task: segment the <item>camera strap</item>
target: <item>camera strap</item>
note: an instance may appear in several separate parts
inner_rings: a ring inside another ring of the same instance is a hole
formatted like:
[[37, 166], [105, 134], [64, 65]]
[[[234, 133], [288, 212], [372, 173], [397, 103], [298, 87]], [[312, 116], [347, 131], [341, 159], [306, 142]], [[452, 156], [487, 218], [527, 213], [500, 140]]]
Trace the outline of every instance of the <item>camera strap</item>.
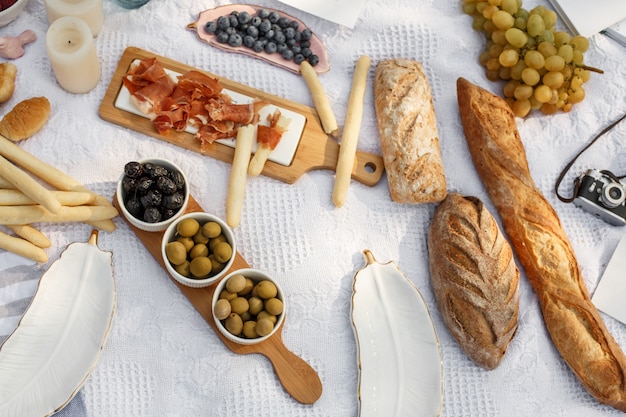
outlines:
[[[580, 184], [580, 179], [578, 176], [574, 182], [574, 191], [572, 197], [567, 198], [560, 195], [558, 189], [563, 179], [571, 167], [579, 157], [601, 137], [626, 118], [626, 113], [618, 119], [606, 127], [599, 133], [582, 149], [574, 156], [564, 168], [560, 174], [555, 184], [555, 192], [560, 201], [568, 203], [574, 201], [576, 195], [577, 195]], [[606, 170], [601, 170], [602, 173], [610, 177], [616, 181], [626, 177], [626, 175], [621, 176], [617, 176], [611, 172]]]

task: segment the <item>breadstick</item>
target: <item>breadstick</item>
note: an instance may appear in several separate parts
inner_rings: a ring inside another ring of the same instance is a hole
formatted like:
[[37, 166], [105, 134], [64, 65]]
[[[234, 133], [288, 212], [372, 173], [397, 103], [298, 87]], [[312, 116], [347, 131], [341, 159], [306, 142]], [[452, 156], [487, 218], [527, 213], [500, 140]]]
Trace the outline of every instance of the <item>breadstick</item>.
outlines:
[[[87, 192], [76, 192], [51, 190], [52, 195], [64, 206], [77, 206], [94, 203], [95, 198], [95, 194]], [[12, 189], [0, 189], [0, 206], [27, 205], [38, 204], [34, 200], [18, 190]]]
[[235, 227], [239, 225], [244, 198], [248, 166], [254, 140], [254, 125], [246, 125], [238, 128], [234, 154], [230, 173], [226, 206], [226, 218], [227, 224], [231, 227]]
[[328, 98], [321, 84], [316, 72], [313, 68], [307, 61], [303, 61], [300, 65], [300, 71], [309, 89], [316, 110], [320, 119], [324, 132], [336, 138], [339, 136], [339, 130], [336, 118], [329, 103]]
[[[6, 138], [0, 135], [0, 155], [20, 166], [49, 184], [62, 191], [69, 191], [92, 192], [81, 183], [65, 173], [37, 158]], [[111, 219], [87, 223], [106, 231], [113, 231], [116, 227]], [[101, 195], [96, 194], [94, 205], [113, 207], [110, 201]]]
[[28, 224], [40, 222], [49, 222], [53, 223], [66, 222], [84, 222], [110, 220], [118, 214], [117, 210], [112, 206], [80, 206], [76, 207], [62, 206], [58, 213], [52, 213], [40, 205], [31, 205], [27, 206], [0, 206], [0, 224], [7, 225], [24, 224]]
[[0, 178], [0, 189], [15, 189], [15, 187], [8, 181], [1, 177]]
[[53, 213], [57, 213], [60, 209], [62, 205], [52, 194], [51, 192], [26, 173], [10, 162], [6, 159], [0, 156], [0, 175], [7, 180], [26, 195]]
[[336, 207], [342, 207], [345, 201], [355, 160], [357, 145], [363, 113], [363, 103], [368, 72], [371, 61], [368, 56], [361, 56], [356, 64], [347, 110], [336, 169], [335, 182], [332, 197], [333, 202]]
[[23, 224], [25, 225], [7, 225], [8, 228], [12, 230], [15, 234], [24, 239], [41, 248], [47, 248], [51, 246], [50, 240], [42, 233], [38, 230], [33, 227], [34, 226]]
[[48, 257], [44, 250], [24, 239], [9, 235], [0, 231], [0, 248], [32, 260], [42, 263], [47, 262]]

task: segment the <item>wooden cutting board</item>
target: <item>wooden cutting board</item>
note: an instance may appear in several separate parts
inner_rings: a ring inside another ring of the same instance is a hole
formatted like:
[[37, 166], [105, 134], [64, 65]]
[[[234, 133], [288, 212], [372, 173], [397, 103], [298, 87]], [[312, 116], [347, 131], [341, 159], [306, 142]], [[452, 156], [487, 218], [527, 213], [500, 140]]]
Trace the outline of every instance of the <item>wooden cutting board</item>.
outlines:
[[[149, 119], [118, 108], [114, 105], [122, 87], [122, 78], [127, 72], [131, 63], [135, 60], [156, 57], [166, 69], [179, 73], [184, 73], [190, 70], [201, 71], [218, 80], [227, 89], [251, 97], [255, 97], [280, 107], [302, 114], [306, 119], [303, 131], [291, 164], [287, 166], [271, 161], [267, 162], [261, 174], [291, 184], [297, 181], [303, 174], [312, 170], [335, 170], [339, 153], [339, 144], [324, 133], [318, 115], [314, 109], [218, 76], [135, 47], [128, 47], [123, 54], [99, 108], [99, 114], [102, 119], [187, 149], [208, 155], [224, 162], [231, 163], [235, 151], [232, 147], [215, 142], [201, 151], [199, 142], [190, 133], [172, 131], [165, 135], [159, 134]], [[352, 179], [372, 187], [378, 183], [384, 171], [382, 156], [357, 150]]]
[[[265, 341], [251, 345], [241, 345], [231, 341], [221, 334], [214, 321], [211, 302], [217, 283], [203, 288], [191, 288], [180, 283], [170, 276], [173, 281], [223, 342], [233, 353], [244, 354], [258, 353], [267, 357], [272, 364], [276, 375], [286, 391], [297, 401], [304, 404], [312, 404], [321, 396], [322, 390], [321, 380], [314, 369], [305, 361], [287, 349], [282, 339], [282, 333], [284, 322], [275, 334]], [[119, 209], [116, 196], [113, 196], [113, 205], [118, 208], [120, 217], [124, 219], [133, 231], [163, 269], [167, 272], [161, 252], [161, 243], [164, 232], [148, 232], [137, 228], [130, 223]], [[225, 275], [235, 270], [251, 267], [237, 251], [233, 265]], [[205, 211], [191, 195], [186, 212]]]

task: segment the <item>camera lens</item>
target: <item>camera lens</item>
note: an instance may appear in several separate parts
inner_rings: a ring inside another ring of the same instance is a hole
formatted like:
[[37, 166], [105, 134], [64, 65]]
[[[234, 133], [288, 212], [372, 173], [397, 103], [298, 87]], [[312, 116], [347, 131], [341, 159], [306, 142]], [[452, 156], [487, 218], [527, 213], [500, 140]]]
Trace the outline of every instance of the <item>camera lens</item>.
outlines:
[[626, 196], [625, 195], [624, 190], [620, 185], [615, 183], [611, 183], [606, 185], [602, 190], [602, 200], [605, 205], [612, 208], [616, 207], [623, 203]]

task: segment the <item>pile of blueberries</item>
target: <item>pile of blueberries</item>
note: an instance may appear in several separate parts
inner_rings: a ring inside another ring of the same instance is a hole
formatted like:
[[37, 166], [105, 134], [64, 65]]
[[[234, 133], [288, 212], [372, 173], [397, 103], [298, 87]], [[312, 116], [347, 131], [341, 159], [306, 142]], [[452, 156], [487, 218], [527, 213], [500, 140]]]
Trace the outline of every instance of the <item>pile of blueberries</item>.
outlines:
[[124, 168], [124, 176], [122, 180], [122, 188], [125, 206], [129, 213], [136, 218], [149, 223], [155, 223], [166, 220], [174, 216], [183, 205], [186, 184], [183, 175], [179, 172], [160, 165], [147, 162], [143, 163], [132, 161], [126, 164]]
[[215, 20], [207, 22], [205, 26], [205, 31], [216, 36], [218, 42], [235, 47], [244, 46], [258, 53], [265, 52], [269, 54], [278, 53], [286, 60], [293, 61], [298, 65], [307, 60], [311, 66], [316, 66], [319, 62], [319, 57], [310, 50], [312, 31], [308, 28], [304, 28], [300, 31], [298, 22], [287, 17], [281, 16], [278, 12], [265, 9], [259, 9], [255, 16], [245, 11], [233, 11], [229, 15], [221, 16]]

